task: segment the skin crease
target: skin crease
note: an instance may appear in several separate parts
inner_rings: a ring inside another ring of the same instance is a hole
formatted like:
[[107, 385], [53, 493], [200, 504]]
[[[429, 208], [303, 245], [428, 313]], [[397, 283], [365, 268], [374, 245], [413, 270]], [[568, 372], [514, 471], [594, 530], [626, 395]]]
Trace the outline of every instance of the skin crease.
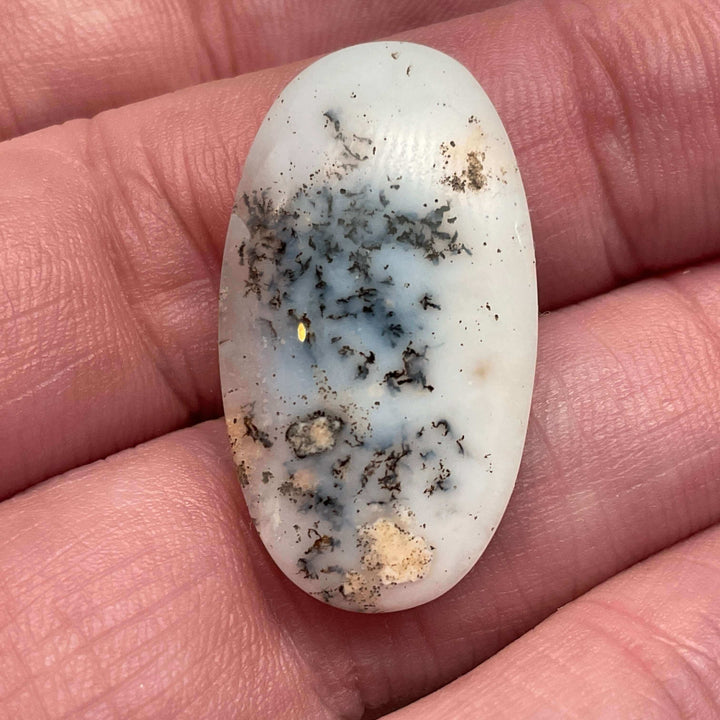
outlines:
[[[537, 248], [542, 315], [536, 391], [521, 476], [502, 525], [481, 562], [452, 592], [425, 607], [389, 616], [362, 617], [330, 609], [303, 595], [272, 566], [247, 520], [220, 421], [193, 425], [219, 413], [214, 329], [221, 248], [234, 186], [255, 128], [276, 93], [299, 67], [283, 68], [197, 88], [0, 144], [0, 164], [14, 181], [0, 187], [0, 462], [4, 495], [33, 486], [0, 506], [0, 718], [373, 718], [401, 707], [471, 670], [468, 676], [398, 713], [411, 717], [716, 717], [720, 706], [719, 460], [720, 391], [718, 191], [717, 2], [519, 3], [407, 35], [453, 54], [475, 71], [506, 121], [528, 190]], [[106, 460], [78, 465], [123, 449]]]

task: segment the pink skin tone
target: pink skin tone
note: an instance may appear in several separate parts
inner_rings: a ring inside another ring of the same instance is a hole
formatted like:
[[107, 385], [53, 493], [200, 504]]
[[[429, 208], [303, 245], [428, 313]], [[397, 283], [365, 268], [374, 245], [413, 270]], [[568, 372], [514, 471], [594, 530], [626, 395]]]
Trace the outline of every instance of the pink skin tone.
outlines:
[[[304, 63], [197, 87], [1, 143], [0, 234], [0, 468], [0, 718], [375, 718], [394, 711], [397, 718], [716, 717], [720, 707], [720, 432], [720, 187], [719, 4], [694, 0], [601, 0], [515, 3], [402, 35], [449, 52], [471, 68], [495, 102], [513, 141], [528, 193], [535, 234], [542, 310], [537, 382], [523, 467], [505, 519], [482, 561], [451, 593], [426, 606], [390, 616], [361, 616], [330, 609], [305, 596], [274, 568], [250, 525], [228, 455], [222, 422], [215, 353], [216, 299], [224, 234], [235, 185], [255, 129], [276, 94]], [[221, 75], [307, 56], [355, 39], [370, 39], [435, 19], [433, 14], [363, 20], [357, 38], [316, 3], [322, 38], [280, 23], [281, 10], [260, 17], [282, 55], [244, 44], [233, 61], [199, 67], [193, 42], [175, 47], [177, 69], [136, 50], [143, 37], [114, 35], [88, 21], [84, 37], [103, 62], [92, 82], [81, 48], [62, 47], [62, 73], [47, 81], [47, 39], [40, 30], [24, 39], [25, 86], [0, 50], [0, 70], [7, 68], [0, 122], [9, 134]], [[58, 102], [55, 92], [72, 77], [86, 77], [72, 104]], [[103, 63], [111, 56], [121, 64], [108, 88]], [[60, 29], [66, 4], [45, 8]], [[183, 23], [191, 28], [196, 16], [184, 5]]]
[[478, 12], [503, 3], [499, 0], [392, 0], [331, 0], [277, 0], [271, 4], [262, 0], [94, 0], [4, 0], [0, 30], [0, 64], [4, 75], [0, 88], [0, 140], [34, 130], [71, 117], [88, 116], [107, 109], [204, 82], [280, 65], [354, 44], [386, 37], [390, 34]]

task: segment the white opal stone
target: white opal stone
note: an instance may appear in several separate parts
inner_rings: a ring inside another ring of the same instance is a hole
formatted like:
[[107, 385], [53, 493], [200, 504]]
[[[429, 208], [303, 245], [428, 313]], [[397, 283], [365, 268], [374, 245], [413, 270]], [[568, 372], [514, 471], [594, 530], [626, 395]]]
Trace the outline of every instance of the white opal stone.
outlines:
[[516, 162], [503, 126], [487, 96], [469, 72], [450, 57], [424, 46], [390, 41], [360, 45], [331, 54], [307, 68], [287, 86], [264, 119], [247, 159], [228, 230], [220, 297], [220, 358], [225, 412], [236, 465], [250, 513], [269, 553], [291, 581], [313, 596], [343, 609], [370, 612], [402, 610], [434, 599], [457, 583], [478, 560], [498, 525], [512, 491], [522, 453], [531, 397], [536, 350], [537, 312], [533, 249], [527, 206]]

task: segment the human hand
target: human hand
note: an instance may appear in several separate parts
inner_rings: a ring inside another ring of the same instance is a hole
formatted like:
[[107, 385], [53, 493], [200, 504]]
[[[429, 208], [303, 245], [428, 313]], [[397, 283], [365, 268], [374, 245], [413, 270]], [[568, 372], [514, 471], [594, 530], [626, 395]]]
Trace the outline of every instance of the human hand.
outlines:
[[720, 491], [720, 348], [717, 317], [720, 312], [719, 6], [717, 2], [666, 0], [527, 0], [402, 35], [454, 55], [478, 77], [507, 125], [528, 193], [536, 245], [541, 308], [538, 374], [524, 461], [515, 493], [496, 537], [474, 570], [452, 592], [425, 606], [393, 615], [365, 616], [337, 611], [305, 596], [276, 570], [250, 525], [232, 467], [221, 414], [216, 358], [216, 303], [222, 247], [233, 194], [253, 134], [276, 93], [306, 61], [202, 86], [195, 83], [325, 51], [334, 47], [481, 8], [469, 0], [435, 7], [364, 2], [356, 23], [348, 20], [358, 3], [315, 2], [289, 9], [186, 4], [151, 8], [150, 3], [32, 7], [14, 0], [0, 31], [0, 124], [5, 136], [187, 85], [195, 87], [0, 143], [0, 496], [0, 676], [0, 718], [373, 718], [397, 709], [396, 718], [508, 717], [715, 718], [720, 701]]

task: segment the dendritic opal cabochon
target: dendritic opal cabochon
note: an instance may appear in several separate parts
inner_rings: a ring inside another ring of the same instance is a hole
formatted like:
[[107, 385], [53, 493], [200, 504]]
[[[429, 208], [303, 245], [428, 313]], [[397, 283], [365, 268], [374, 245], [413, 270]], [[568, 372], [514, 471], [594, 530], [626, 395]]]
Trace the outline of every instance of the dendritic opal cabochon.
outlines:
[[297, 76], [274, 102], [249, 151], [229, 226], [221, 279], [219, 347], [225, 414], [237, 471], [252, 519], [269, 553], [288, 578], [312, 596], [337, 607], [362, 612], [397, 611], [430, 601], [454, 586], [478, 560], [501, 519], [513, 487], [522, 452], [531, 397], [536, 352], [537, 308], [533, 247], [526, 200], [513, 152], [497, 113], [474, 77], [453, 59], [428, 47], [398, 42], [355, 45], [317, 61]]

